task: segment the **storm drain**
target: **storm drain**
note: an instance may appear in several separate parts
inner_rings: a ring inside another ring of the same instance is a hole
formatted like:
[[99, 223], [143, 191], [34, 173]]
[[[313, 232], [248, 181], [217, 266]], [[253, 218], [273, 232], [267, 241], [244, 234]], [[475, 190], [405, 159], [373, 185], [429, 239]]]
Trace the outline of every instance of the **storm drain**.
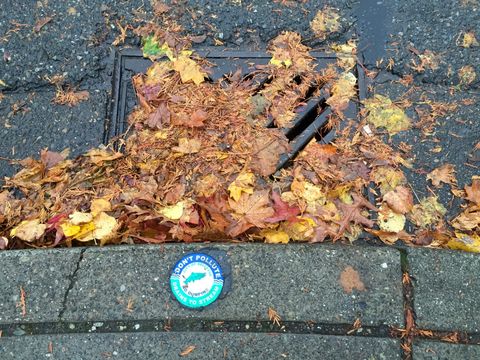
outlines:
[[[141, 49], [134, 49], [130, 48], [121, 50], [116, 53], [113, 80], [113, 88], [110, 118], [106, 125], [104, 135], [104, 144], [125, 133], [128, 129], [127, 117], [137, 104], [132, 78], [135, 74], [145, 73], [152, 64], [150, 60], [143, 57]], [[277, 166], [277, 170], [284, 167], [314, 138], [323, 143], [331, 142], [335, 136], [335, 130], [327, 126], [329, 118], [332, 112], [327, 102], [328, 94], [320, 89], [320, 96], [307, 95], [301, 107], [296, 110], [296, 116], [293, 122], [293, 126], [283, 130], [290, 144], [291, 151], [282, 155]], [[255, 77], [255, 71], [258, 65], [267, 65], [272, 57], [264, 52], [229, 51], [215, 50], [200, 50], [196, 52], [215, 65], [212, 69], [211, 80], [215, 82], [225, 78], [229, 74], [233, 74], [240, 69], [242, 77]], [[347, 118], [356, 118], [359, 110], [359, 102], [365, 98], [364, 72], [361, 66], [357, 65], [355, 69], [357, 80], [357, 101], [350, 101], [348, 108], [343, 111]], [[336, 64], [336, 55], [315, 52], [311, 52], [317, 65], [317, 71]], [[258, 92], [270, 79], [268, 78], [254, 78], [258, 83]], [[310, 94], [316, 93], [317, 88], [311, 88]], [[274, 127], [273, 121], [265, 126]]]

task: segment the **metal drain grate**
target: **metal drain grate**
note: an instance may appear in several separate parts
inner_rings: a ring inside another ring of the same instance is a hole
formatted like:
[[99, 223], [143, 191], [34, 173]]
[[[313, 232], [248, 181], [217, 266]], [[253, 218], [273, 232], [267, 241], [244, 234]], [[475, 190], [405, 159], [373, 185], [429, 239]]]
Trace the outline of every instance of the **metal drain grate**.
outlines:
[[[124, 49], [116, 52], [113, 82], [113, 89], [111, 109], [111, 116], [105, 127], [104, 142], [108, 143], [111, 139], [124, 133], [128, 129], [127, 117], [136, 105], [136, 98], [131, 79], [134, 74], [143, 73], [153, 64], [149, 59], [144, 58], [140, 49]], [[289, 140], [291, 148], [291, 152], [282, 155], [277, 166], [277, 170], [288, 165], [289, 163], [306, 145], [314, 137], [319, 141], [326, 143], [330, 142], [335, 136], [335, 131], [326, 127], [331, 111], [327, 103], [328, 95], [324, 94], [318, 97], [305, 98], [305, 106], [297, 110], [297, 114], [292, 127], [284, 130], [285, 134]], [[241, 68], [242, 76], [250, 76], [254, 71], [256, 65], [266, 65], [270, 60], [271, 56], [263, 52], [221, 51], [215, 49], [196, 51], [200, 55], [217, 66], [212, 69], [211, 80], [216, 81], [223, 78], [227, 74], [231, 74]], [[364, 72], [361, 66], [357, 65], [356, 69], [358, 97], [357, 101], [351, 101], [344, 113], [348, 118], [356, 118], [359, 110], [359, 101], [363, 100], [366, 92]], [[336, 55], [312, 52], [318, 69], [325, 69], [328, 65], [336, 63]], [[259, 90], [270, 80], [264, 78], [257, 79]], [[267, 127], [274, 127], [272, 121]]]

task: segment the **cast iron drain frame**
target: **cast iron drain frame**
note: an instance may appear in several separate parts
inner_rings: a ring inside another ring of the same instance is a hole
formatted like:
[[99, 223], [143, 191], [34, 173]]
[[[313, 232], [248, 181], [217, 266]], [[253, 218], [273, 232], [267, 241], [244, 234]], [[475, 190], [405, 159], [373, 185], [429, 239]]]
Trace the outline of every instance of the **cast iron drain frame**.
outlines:
[[[112, 87], [112, 94], [110, 108], [110, 115], [105, 124], [103, 140], [105, 145], [128, 130], [127, 116], [136, 104], [131, 78], [135, 74], [144, 73], [152, 63], [149, 59], [143, 57], [141, 49], [135, 48], [125, 48], [115, 52], [115, 57]], [[291, 152], [282, 155], [277, 166], [277, 170], [289, 165], [288, 164], [314, 136], [323, 143], [329, 143], [335, 136], [335, 130], [325, 131], [325, 126], [331, 113], [325, 97], [308, 99], [305, 108], [294, 122], [295, 126], [284, 131], [291, 142]], [[204, 48], [195, 52], [217, 66], [212, 69], [211, 80], [216, 81], [241, 67], [243, 76], [247, 76], [254, 65], [263, 65], [268, 63], [271, 57], [267, 52], [249, 51], [221, 50], [216, 48]], [[347, 117], [353, 119], [358, 116], [360, 104], [366, 97], [365, 74], [363, 67], [358, 63], [354, 69], [357, 80], [357, 102], [350, 101], [349, 106], [344, 112]], [[318, 52], [311, 52], [319, 69], [324, 68], [329, 64], [335, 64], [337, 59], [336, 55]], [[304, 121], [307, 117], [311, 120]], [[320, 136], [320, 130], [324, 130]]]

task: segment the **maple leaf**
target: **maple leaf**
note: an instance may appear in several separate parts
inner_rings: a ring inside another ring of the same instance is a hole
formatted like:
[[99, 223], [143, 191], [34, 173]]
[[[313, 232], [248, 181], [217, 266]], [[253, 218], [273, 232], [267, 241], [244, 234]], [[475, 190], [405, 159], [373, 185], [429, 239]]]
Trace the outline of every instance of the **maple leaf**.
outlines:
[[39, 219], [35, 219], [33, 220], [25, 220], [15, 227], [10, 231], [10, 236], [15, 237], [27, 242], [32, 242], [42, 237], [45, 232], [47, 225], [41, 224]]
[[470, 186], [465, 186], [466, 198], [468, 200], [474, 203], [478, 206], [480, 206], [480, 177], [475, 175], [472, 179], [472, 185]]
[[118, 152], [113, 152], [105, 149], [101, 149], [99, 148], [97, 149], [92, 149], [88, 151], [85, 155], [85, 156], [89, 157], [90, 161], [96, 165], [98, 166], [102, 166], [104, 162], [111, 161], [118, 159], [124, 156], [122, 153]]
[[208, 113], [201, 109], [199, 109], [192, 113], [192, 114], [190, 118], [191, 121], [190, 122], [188, 125], [192, 127], [200, 127], [204, 126], [205, 119], [206, 121], [208, 117]]
[[211, 219], [209, 222], [210, 226], [215, 230], [217, 230], [223, 233], [230, 224], [230, 220], [227, 216], [228, 212], [227, 195], [217, 192], [212, 195], [208, 197], [201, 197], [196, 200], [197, 204], [203, 209], [207, 211]]
[[428, 174], [426, 178], [432, 181], [432, 185], [436, 187], [440, 187], [442, 182], [443, 183], [452, 185], [456, 185], [457, 181], [455, 175], [455, 170], [453, 164], [445, 164], [435, 169]]
[[255, 181], [255, 175], [251, 172], [241, 172], [237, 177], [228, 187], [228, 192], [229, 190], [230, 197], [236, 201], [238, 201], [243, 193], [252, 194]]
[[391, 136], [401, 131], [409, 129], [411, 125], [411, 121], [402, 109], [396, 105], [388, 98], [382, 95], [376, 94], [373, 98], [365, 100], [365, 107], [369, 112], [367, 117], [367, 121], [377, 127], [382, 127], [386, 129]]
[[398, 186], [392, 190], [386, 193], [383, 197], [383, 199], [388, 205], [391, 209], [400, 214], [405, 214], [409, 212], [413, 207], [413, 196], [411, 191], [409, 188], [402, 186]]
[[418, 226], [422, 228], [426, 228], [432, 225], [436, 224], [441, 221], [446, 212], [446, 210], [444, 206], [438, 202], [437, 196], [432, 196], [427, 198], [422, 199], [419, 204], [415, 204], [409, 217], [412, 222]]
[[184, 55], [180, 55], [178, 58], [173, 61], [173, 69], [177, 71], [180, 75], [182, 82], [185, 83], [192, 81], [197, 85], [200, 85], [204, 80], [207, 75], [201, 68], [197, 63], [188, 56]]
[[287, 203], [283, 201], [281, 197], [277, 192], [273, 191], [272, 193], [273, 207], [275, 212], [273, 216], [265, 219], [266, 222], [273, 223], [287, 220], [288, 221], [293, 219], [300, 214], [300, 209], [296, 206], [291, 206]]
[[336, 10], [326, 5], [322, 10], [318, 11], [314, 18], [310, 23], [311, 28], [314, 33], [318, 38], [323, 40], [331, 33], [340, 31], [341, 26], [339, 20], [340, 16]]
[[150, 114], [146, 122], [145, 121], [146, 125], [153, 129], [157, 128], [158, 129], [162, 129], [166, 124], [167, 126], [170, 124], [171, 114], [166, 103], [167, 102], [161, 102], [157, 108], [154, 112]]
[[342, 214], [342, 220], [337, 222], [340, 226], [340, 227], [334, 240], [336, 240], [342, 236], [345, 230], [349, 230], [351, 223], [357, 224], [361, 224], [367, 227], [371, 228], [375, 223], [361, 214], [361, 210], [365, 208], [374, 211], [378, 211], [378, 209], [360, 195], [353, 192], [352, 196], [353, 200], [353, 204], [346, 204], [339, 201], [336, 202], [337, 207], [339, 208]]
[[229, 205], [235, 212], [232, 216], [238, 220], [234, 221], [227, 231], [230, 236], [235, 237], [252, 227], [255, 226], [259, 228], [263, 228], [266, 226], [265, 219], [269, 218], [274, 214], [274, 210], [270, 207], [269, 192], [268, 190], [264, 190], [260, 191], [257, 191], [250, 195], [245, 193], [243, 193], [238, 201], [235, 201], [229, 198]]

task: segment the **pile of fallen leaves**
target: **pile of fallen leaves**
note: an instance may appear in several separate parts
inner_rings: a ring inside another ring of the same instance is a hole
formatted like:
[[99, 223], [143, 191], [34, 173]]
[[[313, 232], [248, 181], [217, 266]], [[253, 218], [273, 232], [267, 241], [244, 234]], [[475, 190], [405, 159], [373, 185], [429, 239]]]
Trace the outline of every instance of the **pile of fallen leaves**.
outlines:
[[[229, 240], [263, 240], [270, 243], [285, 243], [295, 241], [356, 240], [365, 229], [390, 244], [400, 239], [414, 244], [442, 246], [454, 242], [454, 247], [462, 248], [466, 238], [479, 242], [480, 182], [477, 178], [466, 190], [470, 204], [452, 224], [460, 231], [452, 241], [443, 222], [444, 207], [433, 197], [421, 200], [416, 206], [400, 166], [411, 165], [373, 132], [369, 125], [394, 133], [409, 128], [410, 121], [400, 108], [385, 97], [377, 96], [364, 103], [368, 116], [363, 120], [345, 118], [342, 112], [356, 97], [356, 79], [351, 58], [355, 51], [352, 43], [340, 47], [338, 66], [317, 69], [307, 47], [301, 44], [299, 34], [287, 32], [273, 40], [269, 49], [272, 56], [269, 65], [259, 66], [247, 77], [238, 72], [213, 83], [208, 77], [212, 64], [194, 54], [187, 38], [159, 30], [145, 38], [144, 53], [154, 61], [147, 73], [135, 76], [133, 80], [139, 105], [128, 118], [133, 131], [123, 142], [123, 152], [117, 152], [110, 146], [91, 150], [74, 160], [66, 159], [67, 153], [43, 151], [39, 160], [29, 158], [22, 161], [23, 170], [6, 180], [5, 190], [0, 193], [0, 248], [68, 246], [79, 243], [96, 244], [180, 241]], [[289, 127], [313, 88], [313, 96], [326, 95], [333, 112], [329, 125], [339, 127], [333, 144], [309, 143], [288, 168], [275, 171], [280, 156], [289, 151], [289, 143], [282, 130]], [[370, 203], [365, 196], [367, 188], [373, 184], [378, 188], [377, 205]], [[403, 231], [407, 217], [417, 227], [418, 237]]]

